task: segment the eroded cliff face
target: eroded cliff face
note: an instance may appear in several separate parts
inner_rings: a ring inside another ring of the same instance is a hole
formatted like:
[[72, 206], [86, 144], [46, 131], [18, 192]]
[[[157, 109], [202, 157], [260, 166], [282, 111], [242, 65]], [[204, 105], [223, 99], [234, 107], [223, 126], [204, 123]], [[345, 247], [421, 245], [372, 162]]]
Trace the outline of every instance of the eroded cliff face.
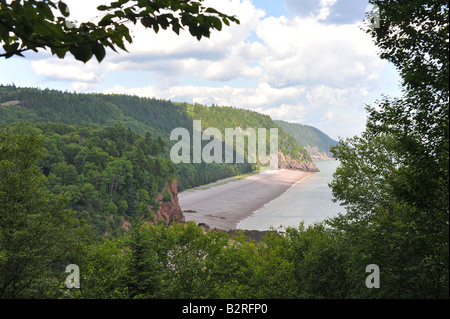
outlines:
[[[171, 225], [175, 222], [185, 222], [185, 218], [178, 201], [177, 179], [175, 178], [170, 185], [166, 185], [158, 196], [159, 206], [159, 210], [155, 213], [154, 221], [163, 220], [169, 225]], [[131, 223], [127, 220], [123, 220], [121, 227], [124, 229], [129, 230], [131, 227]], [[167, 191], [170, 196], [170, 200], [165, 199], [164, 195]], [[152, 223], [149, 220], [148, 223]]]
[[[158, 196], [159, 205], [159, 209], [155, 216], [155, 220], [162, 219], [170, 225], [176, 222], [185, 222], [185, 218], [178, 201], [177, 181], [176, 177], [170, 185], [166, 185], [162, 191]], [[167, 191], [170, 195], [171, 201], [167, 200], [164, 195]]]
[[314, 163], [310, 161], [302, 162], [297, 162], [299, 161], [293, 159], [288, 155], [286, 155], [281, 152], [278, 153], [279, 168], [295, 170], [299, 170], [309, 172], [318, 172], [319, 170]]
[[312, 147], [306, 146], [305, 148], [308, 152], [313, 160], [326, 160], [333, 159], [333, 156], [331, 152], [329, 151], [322, 151], [322, 152], [318, 150], [318, 147]]

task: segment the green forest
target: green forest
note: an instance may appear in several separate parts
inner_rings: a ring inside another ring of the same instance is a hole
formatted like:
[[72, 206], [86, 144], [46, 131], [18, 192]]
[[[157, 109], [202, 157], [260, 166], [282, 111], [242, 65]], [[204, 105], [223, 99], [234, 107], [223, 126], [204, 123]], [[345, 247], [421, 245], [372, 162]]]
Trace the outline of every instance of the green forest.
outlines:
[[[0, 124], [7, 124], [24, 122], [35, 123], [58, 123], [72, 125], [93, 125], [99, 127], [121, 125], [143, 136], [148, 133], [156, 139], [162, 139], [164, 147], [159, 156], [168, 160], [171, 146], [177, 142], [170, 140], [170, 134], [174, 128], [186, 128], [192, 134], [193, 120], [202, 120], [203, 129], [209, 127], [217, 128], [223, 132], [225, 128], [278, 128], [279, 142], [279, 150], [300, 162], [312, 160], [305, 149], [298, 144], [293, 137], [288, 134], [269, 117], [255, 112], [229, 107], [208, 107], [198, 104], [178, 103], [162, 100], [123, 95], [83, 94], [31, 88], [20, 88], [10, 85], [6, 86], [0, 85], [0, 120]], [[244, 163], [233, 163], [229, 164], [213, 163], [206, 165], [205, 163], [191, 164], [180, 163], [175, 166], [180, 191], [212, 182], [225, 178], [250, 172], [257, 169], [258, 165], [248, 163], [246, 158]], [[209, 141], [202, 141], [205, 146]]]
[[[221, 132], [225, 132], [225, 128], [234, 128], [238, 126], [245, 130], [248, 128], [264, 128], [268, 129], [273, 128], [278, 128], [278, 148], [282, 153], [290, 155], [294, 159], [298, 161], [311, 161], [311, 158], [307, 151], [296, 141], [294, 137], [289, 134], [279, 125], [268, 116], [252, 111], [230, 107], [220, 106], [212, 106], [208, 107], [200, 104], [193, 105], [184, 103], [187, 113], [193, 118], [198, 118], [202, 120], [202, 126], [218, 128]], [[267, 152], [269, 152], [269, 135], [267, 132], [266, 139]]]
[[330, 157], [332, 156], [331, 152], [330, 147], [338, 144], [338, 142], [332, 139], [327, 135], [318, 129], [308, 125], [304, 125], [296, 123], [289, 123], [285, 121], [275, 120], [274, 122], [280, 126], [290, 135], [294, 138], [299, 145], [305, 148], [317, 148], [317, 152], [321, 154], [326, 155]]
[[[253, 240], [243, 232], [237, 235], [222, 231], [205, 229], [192, 223], [167, 223], [154, 218], [158, 207], [157, 195], [176, 177], [181, 190], [226, 177], [256, 170], [256, 165], [174, 165], [167, 157], [172, 142], [168, 137], [174, 127], [190, 128], [195, 117], [205, 125], [217, 127], [271, 127], [275, 123], [267, 116], [230, 107], [211, 107], [121, 95], [83, 94], [7, 86], [0, 86], [0, 298], [71, 299], [156, 299], [177, 298], [200, 299], [289, 299], [293, 298], [320, 299], [380, 298], [429, 299], [449, 298], [449, 127], [448, 2], [439, 0], [430, 1], [369, 0], [381, 11], [380, 27], [366, 30], [372, 37], [381, 57], [394, 65], [402, 78], [403, 95], [399, 98], [381, 97], [376, 106], [367, 106], [367, 125], [361, 136], [341, 140], [330, 151], [340, 163], [330, 184], [334, 198], [346, 208], [345, 214], [307, 226], [289, 227], [284, 234], [274, 230], [259, 240]], [[300, 160], [310, 160], [309, 156], [293, 137], [280, 128], [280, 149]], [[75, 264], [80, 268], [80, 289], [67, 287], [67, 266]], [[378, 265], [380, 272], [380, 287], [368, 288], [368, 265]], [[170, 201], [170, 194], [163, 194], [162, 201]], [[128, 221], [131, 225], [125, 229], [123, 222]]]
[[5, 131], [5, 136], [31, 135], [40, 140], [43, 156], [35, 163], [45, 177], [45, 186], [51, 193], [65, 197], [70, 207], [76, 211], [76, 216], [92, 225], [95, 233], [99, 235], [113, 236], [122, 229], [121, 225], [130, 217], [140, 216], [152, 221], [155, 213], [159, 207], [156, 198], [166, 184], [175, 178], [175, 169], [172, 162], [159, 157], [164, 145], [161, 138], [153, 139], [148, 131], [144, 138], [120, 125], [100, 129], [92, 126], [71, 126], [64, 124], [22, 123], [9, 125]]

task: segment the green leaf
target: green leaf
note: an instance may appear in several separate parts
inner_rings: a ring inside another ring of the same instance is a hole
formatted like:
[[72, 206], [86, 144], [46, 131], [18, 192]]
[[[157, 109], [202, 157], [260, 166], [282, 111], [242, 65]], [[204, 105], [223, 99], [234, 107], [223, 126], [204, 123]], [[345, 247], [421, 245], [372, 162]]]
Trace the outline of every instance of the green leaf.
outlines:
[[64, 2], [60, 1], [59, 3], [58, 1], [58, 7], [60, 11], [63, 15], [63, 16], [68, 17], [70, 15], [70, 11], [68, 7]]
[[41, 16], [45, 19], [52, 20], [54, 19], [54, 16], [51, 9], [48, 5], [44, 3], [38, 2], [37, 5], [37, 10], [40, 16]]
[[23, 9], [23, 13], [26, 19], [29, 21], [36, 19], [37, 15], [36, 9], [31, 5], [24, 5]]
[[114, 12], [115, 15], [120, 18], [125, 18], [125, 13], [123, 11], [119, 10], [118, 10]]
[[25, 20], [22, 24], [18, 24], [16, 27], [16, 31], [17, 29], [18, 33], [23, 34], [27, 37], [28, 37], [31, 35], [32, 35], [34, 29], [33, 25], [32, 25], [26, 21]]
[[158, 33], [159, 29], [159, 25], [156, 21], [153, 25], [153, 30], [154, 28], [155, 33]]
[[149, 17], [145, 17], [141, 19], [141, 23], [144, 27], [149, 28], [153, 27], [152, 26], [152, 22]]
[[8, 58], [15, 54], [19, 46], [19, 43], [17, 42], [15, 43], [9, 44], [7, 43], [3, 45], [4, 50], [6, 51], [6, 58]]
[[127, 8], [123, 11], [125, 11], [125, 15], [127, 19], [128, 19], [134, 23], [136, 23], [136, 15], [131, 8]]
[[[96, 24], [92, 22], [82, 23], [78, 26], [68, 20], [70, 13], [66, 0], [46, 0], [12, 1], [0, 0], [1, 9], [0, 14], [0, 44], [17, 42], [21, 44], [20, 51], [32, 50], [36, 52], [38, 48], [45, 48], [49, 49], [60, 58], [64, 58], [67, 51], [71, 51], [78, 60], [87, 61], [95, 54], [96, 58], [101, 61], [104, 57], [104, 49], [100, 49], [99, 45], [112, 48], [119, 47], [125, 50], [124, 41], [132, 42], [132, 38], [124, 20], [127, 19], [136, 24], [140, 20], [142, 25], [158, 32], [161, 28], [165, 30], [170, 27], [178, 35], [183, 27], [189, 27], [190, 34], [198, 39], [210, 36], [211, 29], [222, 30], [222, 22], [229, 26], [231, 22], [240, 23], [234, 17], [222, 13], [213, 8], [203, 7], [203, 0], [181, 0], [177, 1], [167, 0], [114, 0], [109, 4], [97, 6], [97, 10], [104, 13]], [[65, 45], [65, 49], [54, 49]]]
[[65, 48], [51, 48], [51, 50], [52, 54], [56, 54], [58, 57], [58, 58], [62, 59], [64, 58], [66, 53], [68, 49], [67, 47]]
[[96, 42], [91, 45], [91, 49], [96, 58], [98, 62], [100, 62], [104, 59], [106, 52], [104, 46]]
[[209, 18], [211, 22], [215, 29], [217, 29], [219, 31], [223, 30], [222, 29], [222, 24], [219, 18], [215, 17], [211, 17]]
[[51, 32], [55, 31], [53, 29], [49, 27], [48, 23], [47, 23], [44, 21], [38, 20], [34, 25], [34, 32], [39, 34], [39, 35], [44, 36], [55, 35]]
[[178, 35], [179, 35], [180, 29], [181, 27], [179, 23], [177, 22], [179, 21], [174, 21], [176, 22], [173, 22], [172, 26], [172, 30]]
[[209, 7], [207, 8], [206, 8], [205, 12], [210, 13], [219, 14], [219, 13], [216, 9]]
[[92, 50], [90, 45], [84, 44], [82, 45], [71, 45], [69, 49], [69, 51], [73, 54], [76, 59], [81, 61], [85, 63], [90, 60], [93, 54]]
[[98, 25], [101, 26], [105, 26], [109, 25], [113, 23], [112, 19], [117, 16], [113, 15], [115, 14], [107, 14], [107, 15], [103, 17], [100, 21]]

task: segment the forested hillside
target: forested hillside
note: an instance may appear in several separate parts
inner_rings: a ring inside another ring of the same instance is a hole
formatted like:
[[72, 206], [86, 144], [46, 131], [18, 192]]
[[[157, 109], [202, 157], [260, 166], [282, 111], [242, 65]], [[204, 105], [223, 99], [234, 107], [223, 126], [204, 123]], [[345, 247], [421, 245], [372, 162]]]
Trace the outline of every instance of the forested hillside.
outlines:
[[[168, 159], [170, 146], [175, 142], [169, 140], [170, 133], [174, 128], [182, 127], [192, 131], [192, 120], [182, 107], [168, 101], [120, 95], [86, 94], [71, 93], [52, 90], [42, 90], [30, 88], [17, 88], [13, 86], [0, 86], [0, 123], [4, 124], [17, 122], [46, 123], [62, 123], [70, 125], [94, 125], [99, 127], [112, 126], [119, 124], [143, 136], [148, 132], [152, 134], [154, 138], [161, 138], [165, 146], [160, 156]], [[180, 177], [178, 181], [179, 189], [182, 190], [215, 181], [219, 179], [252, 171], [253, 167], [245, 163], [241, 164], [188, 164], [181, 163], [175, 166], [176, 172]]]
[[[169, 158], [170, 147], [176, 142], [169, 139], [172, 130], [179, 127], [188, 129], [192, 137], [192, 130], [193, 120], [201, 120], [204, 127], [215, 127], [223, 132], [225, 128], [234, 128], [239, 126], [245, 128], [264, 128], [279, 127], [279, 150], [288, 155], [293, 159], [300, 162], [310, 162], [311, 158], [305, 149], [298, 145], [293, 137], [288, 134], [269, 117], [255, 112], [228, 107], [208, 107], [196, 104], [178, 103], [162, 100], [123, 95], [81, 94], [49, 90], [43, 90], [31, 88], [18, 88], [14, 86], [0, 86], [0, 123], [4, 124], [17, 122], [46, 123], [62, 123], [70, 125], [95, 125], [100, 127], [121, 125], [143, 136], [148, 132], [155, 138], [160, 138], [165, 146], [159, 156]], [[256, 169], [256, 165], [245, 162], [229, 164], [214, 163], [208, 164], [203, 163], [191, 164], [180, 163], [175, 166], [180, 191], [189, 188], [209, 183], [224, 178], [250, 172]], [[208, 141], [202, 141], [204, 146]]]
[[31, 88], [18, 88], [14, 86], [0, 86], [0, 122], [8, 123], [20, 121], [33, 122], [52, 122], [73, 125], [94, 124], [100, 126], [108, 126], [119, 124], [131, 129], [142, 135], [148, 132], [164, 136], [168, 136], [174, 127], [192, 127], [192, 121], [182, 109], [169, 101], [154, 99], [141, 98], [133, 96], [93, 94], [81, 94], [65, 92], [54, 90], [43, 90]]
[[271, 128], [278, 128], [278, 133], [279, 151], [290, 156], [297, 161], [311, 161], [311, 158], [306, 150], [297, 143], [294, 138], [290, 135], [280, 126], [270, 118], [270, 116], [255, 112], [231, 107], [215, 106], [209, 107], [197, 104], [197, 105], [185, 104], [187, 112], [193, 118], [198, 118], [202, 120], [202, 124], [206, 127], [217, 127], [221, 132], [225, 132], [225, 128], [230, 128], [241, 127], [244, 131], [248, 128], [267, 128], [267, 148], [269, 144], [268, 130]]
[[[171, 183], [175, 176], [174, 163], [159, 157], [164, 147], [161, 139], [153, 139], [149, 132], [144, 137], [122, 126], [99, 128], [90, 125], [78, 126], [64, 124], [26, 123], [6, 125], [6, 131], [12, 134], [26, 135], [32, 134], [42, 141], [44, 155], [35, 163], [46, 177], [45, 187], [54, 195], [63, 195], [69, 202], [69, 206], [76, 211], [76, 216], [91, 225], [95, 234], [107, 236], [116, 234], [122, 231], [130, 218], [141, 217], [154, 222], [159, 209], [158, 195], [166, 185]], [[0, 124], [0, 131], [4, 129]]]
[[285, 121], [275, 120], [274, 122], [280, 126], [290, 135], [295, 138], [298, 144], [305, 148], [312, 157], [317, 159], [322, 158], [331, 158], [332, 154], [330, 150], [330, 147], [339, 143], [332, 139], [327, 135], [318, 129], [308, 125], [304, 125], [296, 123], [289, 123]]

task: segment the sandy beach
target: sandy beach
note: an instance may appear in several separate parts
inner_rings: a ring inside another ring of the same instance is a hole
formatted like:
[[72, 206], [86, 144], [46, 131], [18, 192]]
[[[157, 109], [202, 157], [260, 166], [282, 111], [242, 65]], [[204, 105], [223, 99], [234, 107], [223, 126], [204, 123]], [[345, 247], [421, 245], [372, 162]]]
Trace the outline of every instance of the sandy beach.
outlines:
[[267, 203], [278, 197], [286, 191], [293, 185], [313, 174], [309, 172], [281, 169], [253, 175], [246, 178], [229, 182], [217, 182], [202, 188], [187, 190], [178, 194], [179, 204], [184, 213], [186, 221], [194, 221], [197, 223], [205, 223], [211, 227], [225, 230], [236, 229], [237, 224]]

